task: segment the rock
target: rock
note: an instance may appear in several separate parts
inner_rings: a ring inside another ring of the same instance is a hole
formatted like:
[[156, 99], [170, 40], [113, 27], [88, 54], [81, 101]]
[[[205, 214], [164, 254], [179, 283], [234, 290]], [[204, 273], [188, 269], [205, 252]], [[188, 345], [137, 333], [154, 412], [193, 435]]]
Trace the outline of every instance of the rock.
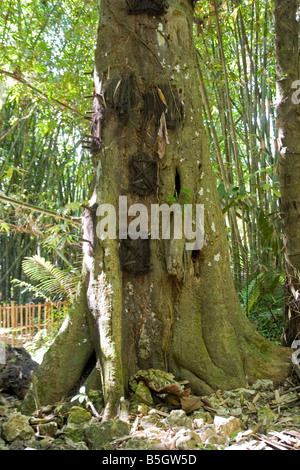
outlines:
[[196, 429], [200, 429], [204, 427], [205, 423], [203, 419], [201, 418], [197, 419], [194, 419], [193, 424], [193, 428]]
[[291, 426], [296, 427], [296, 428], [300, 427], [300, 415], [296, 416], [292, 416]]
[[202, 443], [204, 444], [209, 437], [213, 435], [215, 435], [215, 429], [214, 425], [207, 425], [205, 426], [199, 430], [197, 430], [197, 434], [198, 434]]
[[35, 440], [31, 440], [27, 441], [16, 439], [18, 440], [15, 440], [9, 444], [9, 450], [14, 451], [24, 450], [29, 447], [31, 448], [35, 448], [34, 445], [36, 441]]
[[68, 424], [79, 425], [86, 424], [84, 423], [89, 423], [92, 417], [91, 413], [89, 412], [85, 409], [81, 407], [77, 406], [73, 406], [70, 411], [70, 413], [68, 419]]
[[124, 450], [152, 450], [153, 443], [152, 445], [147, 438], [142, 437], [140, 438], [135, 438], [129, 439], [126, 443], [124, 447]]
[[203, 419], [203, 421], [207, 424], [211, 424], [213, 423], [213, 419], [210, 413], [209, 412], [201, 411], [194, 411], [192, 415], [192, 419]]
[[147, 383], [151, 383], [154, 389], [161, 389], [168, 385], [174, 385], [178, 386], [178, 389], [182, 391], [184, 390], [184, 387], [177, 382], [174, 375], [161, 370], [155, 369], [150, 369], [146, 370], [140, 370], [133, 376], [131, 378], [129, 382], [130, 388], [134, 391], [136, 391], [137, 386], [140, 381], [143, 380]]
[[46, 450], [57, 451], [57, 450], [64, 451], [69, 450], [74, 451], [76, 448], [76, 444], [72, 442], [72, 445], [71, 445], [67, 443], [62, 439], [58, 438], [60, 439], [55, 439], [48, 449]]
[[205, 445], [209, 445], [216, 449], [228, 447], [230, 440], [228, 437], [220, 436], [216, 435], [212, 435], [205, 441]]
[[57, 415], [60, 415], [64, 417], [68, 416], [71, 409], [72, 408], [74, 407], [74, 403], [70, 402], [65, 402], [59, 405], [54, 409], [54, 413]]
[[137, 409], [138, 413], [144, 416], [146, 416], [149, 412], [151, 408], [148, 406], [144, 404], [140, 404], [142, 405], [138, 405]]
[[142, 381], [140, 381], [137, 385], [134, 395], [132, 398], [131, 402], [133, 405], [137, 405], [142, 404], [147, 405], [151, 407], [154, 406], [154, 402], [150, 391], [146, 384]]
[[164, 427], [165, 425], [164, 421], [161, 416], [157, 414], [155, 409], [153, 409], [145, 416], [140, 419], [139, 424], [143, 429], [144, 429], [155, 426], [160, 427]]
[[193, 415], [194, 420], [193, 421], [193, 428], [195, 429], [199, 429], [203, 428], [206, 424], [211, 424], [213, 423], [213, 419], [210, 413], [208, 412], [200, 412], [198, 413]]
[[85, 451], [89, 450], [87, 444], [84, 442], [83, 441], [75, 443], [75, 450], [85, 450]]
[[244, 451], [248, 450], [247, 447], [246, 447], [242, 444], [239, 445], [235, 444], [234, 445], [226, 447], [225, 450], [228, 451], [228, 450], [231, 451]]
[[6, 445], [4, 440], [0, 438], [0, 451], [5, 450], [9, 450], [9, 449]]
[[264, 425], [269, 424], [270, 424], [275, 421], [278, 417], [278, 415], [268, 406], [270, 405], [265, 405], [267, 406], [261, 407], [258, 411], [257, 416], [258, 422], [264, 424]]
[[255, 390], [243, 388], [239, 388], [231, 391], [225, 391], [223, 394], [223, 398], [225, 399], [229, 398], [227, 397], [234, 398], [244, 396], [244, 398], [248, 398], [255, 395], [258, 392]]
[[83, 441], [84, 437], [84, 431], [90, 424], [92, 417], [91, 413], [81, 407], [77, 406], [73, 406], [70, 411], [67, 423], [64, 429], [65, 435], [74, 441], [74, 442]]
[[54, 438], [50, 436], [46, 436], [45, 438], [40, 441], [39, 440], [39, 445], [40, 449], [45, 450], [49, 448], [53, 443], [55, 439]]
[[197, 445], [201, 443], [201, 439], [199, 435], [195, 432], [189, 429], [180, 429], [176, 434], [174, 440], [175, 438], [176, 448], [179, 450], [189, 450], [193, 449], [197, 447]]
[[272, 380], [264, 379], [259, 379], [252, 385], [252, 389], [262, 391], [273, 391], [274, 387], [274, 384]]
[[17, 440], [31, 440], [34, 436], [34, 432], [29, 423], [29, 417], [25, 416], [18, 412], [11, 415], [6, 422], [2, 425], [2, 436], [7, 442], [11, 442]]
[[242, 414], [242, 408], [240, 407], [236, 407], [238, 408], [231, 408], [230, 410], [230, 414], [235, 417], [240, 417]]
[[0, 377], [0, 389], [5, 392], [16, 396], [20, 399], [23, 399], [31, 382], [31, 371], [35, 371], [38, 367], [38, 363], [32, 360], [31, 356], [24, 348], [14, 347], [6, 344], [6, 365], [1, 366]]
[[162, 424], [163, 423], [167, 426], [173, 428], [184, 428], [191, 429], [192, 427], [192, 419], [188, 417], [184, 411], [182, 410], [172, 410], [170, 414], [166, 419], [162, 420]]
[[85, 429], [85, 436], [88, 441], [88, 445], [91, 450], [112, 450], [113, 448], [111, 442], [118, 438], [126, 436], [130, 434], [131, 427], [129, 423], [123, 421], [111, 419], [105, 422], [95, 422]]
[[38, 425], [38, 431], [41, 436], [54, 436], [56, 433], [57, 435], [58, 427], [58, 426], [56, 422], [49, 422], [47, 423], [43, 423]]
[[233, 434], [237, 433], [241, 431], [241, 423], [239, 419], [235, 417], [231, 416], [230, 418], [226, 418], [218, 416], [215, 416], [214, 421], [215, 429], [217, 434], [226, 437], [231, 438]]

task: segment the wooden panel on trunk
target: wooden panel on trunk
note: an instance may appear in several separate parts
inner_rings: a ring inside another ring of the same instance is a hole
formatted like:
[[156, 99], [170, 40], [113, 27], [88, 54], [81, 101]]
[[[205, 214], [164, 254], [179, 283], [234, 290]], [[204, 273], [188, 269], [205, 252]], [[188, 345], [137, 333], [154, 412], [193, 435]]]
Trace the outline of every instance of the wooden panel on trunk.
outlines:
[[166, 13], [168, 5], [166, 0], [127, 0], [127, 10], [129, 14], [141, 14], [146, 13], [150, 15], [162, 15]]
[[168, 83], [155, 87], [144, 95], [143, 100], [144, 100], [143, 113], [145, 121], [154, 119], [156, 125], [159, 125], [162, 113], [165, 112], [167, 128], [170, 129], [176, 129], [184, 118], [184, 104], [181, 95], [183, 90], [177, 91], [176, 87], [171, 87]]
[[154, 193], [157, 188], [157, 160], [152, 158], [146, 153], [139, 153], [131, 156], [129, 164], [130, 171], [129, 178], [129, 191], [139, 195], [139, 196], [144, 197]]
[[144, 274], [149, 272], [150, 268], [150, 239], [140, 239], [135, 240], [128, 238], [120, 241], [120, 265], [122, 270], [132, 273], [139, 274]]
[[106, 104], [108, 108], [113, 109], [118, 113], [120, 120], [127, 124], [132, 112], [132, 108], [133, 108], [136, 102], [136, 84], [134, 75], [131, 72], [123, 77], [117, 77], [113, 78], [109, 81], [106, 89], [104, 95]]

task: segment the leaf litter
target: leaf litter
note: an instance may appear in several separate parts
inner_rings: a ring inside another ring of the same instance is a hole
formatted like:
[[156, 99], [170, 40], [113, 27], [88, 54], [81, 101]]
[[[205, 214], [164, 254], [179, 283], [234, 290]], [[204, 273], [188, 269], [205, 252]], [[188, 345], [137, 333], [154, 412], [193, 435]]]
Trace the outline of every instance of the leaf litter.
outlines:
[[[276, 388], [271, 380], [259, 380], [250, 386], [228, 391], [218, 390], [209, 396], [193, 397], [187, 381], [176, 381], [174, 376], [165, 372], [150, 369], [145, 371], [140, 371], [130, 379], [131, 396], [123, 400], [117, 420], [121, 423], [127, 422], [127, 432], [112, 438], [107, 437], [109, 442], [97, 444], [99, 449], [126, 450], [273, 450], [300, 450], [300, 387], [298, 375], [293, 374], [282, 384]], [[101, 425], [102, 411], [96, 403], [97, 413], [93, 414], [92, 409], [88, 404], [93, 398], [78, 403], [73, 399], [42, 408], [39, 417], [36, 412], [29, 418], [28, 423], [34, 431], [34, 439], [29, 443], [17, 439], [11, 442], [6, 441], [2, 431], [0, 438], [0, 448], [22, 450], [26, 448], [76, 450], [88, 450], [92, 449], [90, 440], [86, 438], [81, 426], [82, 435], [79, 442], [77, 435], [68, 433], [68, 424], [72, 412], [86, 411], [89, 420], [84, 427]], [[19, 400], [15, 397], [2, 393], [0, 397], [0, 429], [17, 412], [20, 404]], [[148, 394], [143, 402], [143, 394], [146, 390]], [[52, 435], [47, 435], [47, 429], [52, 429]]]

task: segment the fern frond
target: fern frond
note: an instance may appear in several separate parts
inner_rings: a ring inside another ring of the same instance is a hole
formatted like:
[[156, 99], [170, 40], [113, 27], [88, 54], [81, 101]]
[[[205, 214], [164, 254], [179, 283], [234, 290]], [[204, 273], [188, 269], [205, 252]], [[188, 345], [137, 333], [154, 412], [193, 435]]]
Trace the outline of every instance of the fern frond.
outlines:
[[47, 295], [46, 297], [45, 293], [40, 290], [35, 286], [24, 281], [21, 281], [17, 279], [13, 279], [12, 282], [18, 286], [23, 288], [25, 289], [21, 292], [23, 293], [28, 292], [28, 291], [34, 293], [36, 297], [40, 297], [45, 299], [47, 303], [48, 302], [51, 302], [51, 300]]
[[241, 289], [239, 293], [243, 307], [247, 315], [248, 315], [250, 311], [257, 302], [266, 296], [272, 294], [275, 288], [277, 287], [281, 277], [277, 272], [271, 271], [267, 271], [257, 275], [251, 282], [242, 289]]
[[63, 298], [71, 299], [74, 295], [79, 279], [79, 275], [72, 275], [68, 272], [55, 267], [52, 263], [37, 255], [25, 259], [22, 264], [23, 272], [32, 280], [39, 283], [34, 287], [47, 296], [55, 300]]

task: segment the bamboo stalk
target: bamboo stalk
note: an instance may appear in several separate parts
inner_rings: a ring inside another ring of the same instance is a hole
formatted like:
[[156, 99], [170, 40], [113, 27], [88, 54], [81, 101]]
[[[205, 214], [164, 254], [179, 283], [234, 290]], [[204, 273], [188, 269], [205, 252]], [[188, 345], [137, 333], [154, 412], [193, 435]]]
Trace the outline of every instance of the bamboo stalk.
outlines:
[[0, 341], [2, 341], [2, 337], [3, 335], [2, 331], [3, 325], [3, 310], [1, 304], [0, 307]]
[[[41, 327], [41, 303], [39, 303], [38, 306], [38, 332], [40, 331]], [[40, 339], [39, 337], [38, 343], [38, 347], [40, 347]]]
[[[10, 311], [12, 327], [15, 330], [17, 326], [16, 323], [15, 313], [14, 308], [14, 301], [12, 301], [11, 304]], [[13, 331], [13, 334], [12, 343], [14, 347], [16, 344], [16, 331]]]

